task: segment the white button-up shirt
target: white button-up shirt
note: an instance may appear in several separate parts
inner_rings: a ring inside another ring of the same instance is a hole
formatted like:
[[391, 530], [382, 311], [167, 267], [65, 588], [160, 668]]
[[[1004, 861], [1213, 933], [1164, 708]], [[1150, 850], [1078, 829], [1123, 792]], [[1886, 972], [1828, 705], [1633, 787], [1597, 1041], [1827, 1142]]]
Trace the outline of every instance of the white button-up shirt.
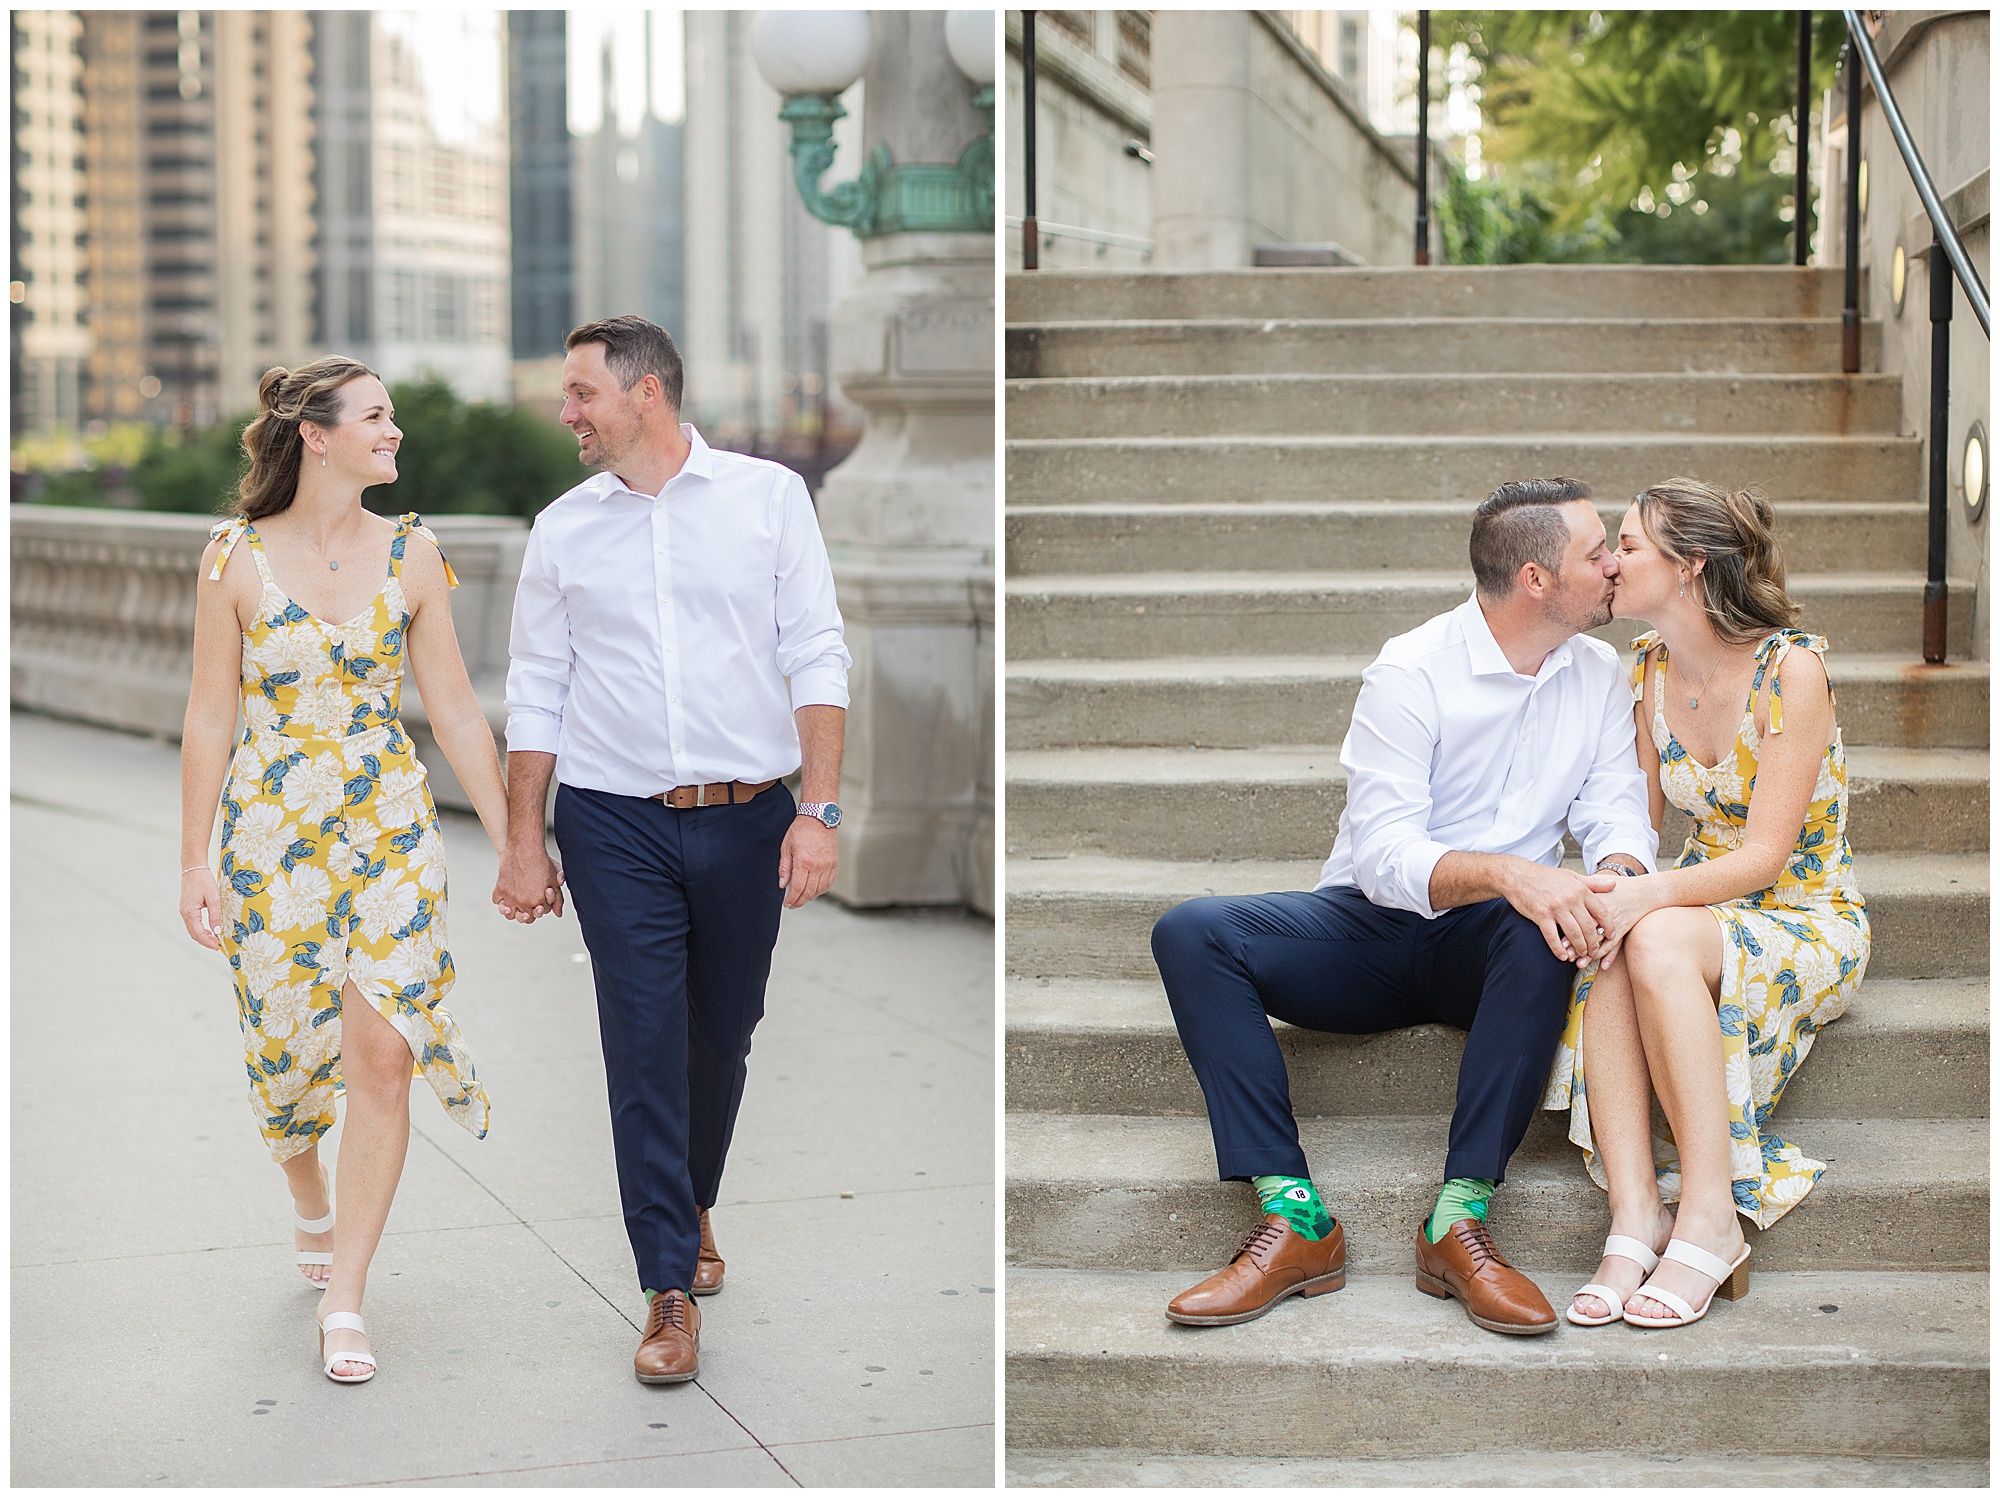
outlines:
[[846, 707], [849, 665], [830, 565], [807, 489], [798, 475], [772, 462], [711, 449], [691, 425], [681, 426], [692, 447], [682, 468], [655, 496], [634, 491], [613, 473], [599, 473], [561, 496], [537, 516], [526, 548], [513, 613], [506, 695], [508, 748], [557, 754], [556, 778], [567, 785], [631, 796], [652, 796], [680, 785], [780, 778], [799, 768], [802, 754], [792, 711], [808, 704]]
[[1557, 867], [1565, 828], [1579, 844], [1589, 870], [1613, 852], [1627, 854], [1653, 870], [1658, 838], [1651, 824], [1645, 779], [1636, 757], [1632, 696], [1616, 652], [1602, 641], [1578, 634], [1549, 653], [1532, 679], [1515, 672], [1493, 635], [1475, 595], [1468, 603], [1388, 642], [1365, 673], [1340, 758], [1347, 775], [1345, 811], [1318, 887], [1357, 886], [1373, 903], [1436, 917], [1428, 892], [1434, 866], [1449, 851], [1509, 854]]

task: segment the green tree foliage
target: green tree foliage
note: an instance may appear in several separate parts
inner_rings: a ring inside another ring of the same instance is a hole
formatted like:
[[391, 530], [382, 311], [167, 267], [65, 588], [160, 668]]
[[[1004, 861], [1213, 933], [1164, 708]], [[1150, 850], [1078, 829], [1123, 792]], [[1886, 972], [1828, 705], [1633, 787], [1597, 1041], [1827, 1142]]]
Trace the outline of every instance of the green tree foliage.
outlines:
[[247, 464], [241, 445], [241, 435], [250, 418], [243, 415], [231, 421], [189, 431], [183, 435], [163, 429], [156, 432], [130, 471], [130, 487], [137, 493], [141, 506], [152, 510], [222, 512], [232, 504], [239, 479]]
[[[1434, 12], [1433, 39], [1445, 48], [1463, 44], [1475, 65], [1483, 119], [1482, 156], [1498, 169], [1491, 185], [1481, 182], [1443, 215], [1465, 238], [1467, 263], [1490, 250], [1494, 263], [1522, 259], [1660, 260], [1681, 263], [1755, 263], [1782, 259], [1789, 242], [1791, 175], [1796, 89], [1796, 12], [1606, 11]], [[1832, 80], [1843, 32], [1839, 13], [1826, 12], [1815, 21], [1813, 97]], [[1489, 228], [1497, 216], [1507, 232]]]
[[1602, 213], [1593, 214], [1573, 231], [1556, 228], [1557, 213], [1549, 189], [1524, 172], [1502, 180], [1490, 175], [1475, 181], [1454, 168], [1436, 209], [1446, 260], [1453, 264], [1576, 263], [1604, 260], [1616, 240], [1616, 231]]

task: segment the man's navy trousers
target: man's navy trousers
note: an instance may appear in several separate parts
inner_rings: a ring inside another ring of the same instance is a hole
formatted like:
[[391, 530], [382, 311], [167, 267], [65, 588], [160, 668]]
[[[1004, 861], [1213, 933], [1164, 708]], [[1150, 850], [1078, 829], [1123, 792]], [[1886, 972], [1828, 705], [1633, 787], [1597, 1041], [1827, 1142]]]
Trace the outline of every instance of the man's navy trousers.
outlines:
[[761, 1016], [784, 897], [777, 870], [782, 843], [796, 816], [796, 803], [781, 783], [746, 802], [676, 810], [658, 801], [562, 785], [557, 790], [553, 824], [570, 895], [593, 966], [621, 1202], [642, 1288], [690, 1290], [699, 1248], [698, 1210], [714, 1205], [745, 1082], [752, 1033]]
[[[1498, 899], [1447, 911], [1434, 918], [1373, 904], [1356, 888], [1338, 887], [1312, 891], [1198, 899], [1170, 909], [1152, 929], [1152, 948], [1184, 1047], [1205, 1096], [1221, 1178], [1310, 1174], [1292, 1112], [1285, 1064], [1267, 1015], [1299, 1027], [1343, 1034], [1371, 1034], [1435, 1021], [1469, 1032], [1459, 1071], [1444, 1177], [1501, 1179], [1539, 1101], [1564, 1024], [1575, 968], [1551, 954], [1538, 928]], [[1426, 1111], [1414, 1098], [1408, 1112]]]

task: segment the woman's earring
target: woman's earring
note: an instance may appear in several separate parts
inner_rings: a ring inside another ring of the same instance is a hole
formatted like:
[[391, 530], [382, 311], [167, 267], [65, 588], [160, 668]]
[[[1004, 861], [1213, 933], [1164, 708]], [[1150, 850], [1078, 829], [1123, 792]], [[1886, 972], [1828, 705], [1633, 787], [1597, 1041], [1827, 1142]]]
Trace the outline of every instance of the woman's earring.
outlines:
[[1679, 596], [1684, 599], [1686, 595], [1685, 592], [1685, 579], [1683, 579], [1679, 591]]
[[321, 456], [323, 469], [326, 465], [326, 456], [323, 450]]

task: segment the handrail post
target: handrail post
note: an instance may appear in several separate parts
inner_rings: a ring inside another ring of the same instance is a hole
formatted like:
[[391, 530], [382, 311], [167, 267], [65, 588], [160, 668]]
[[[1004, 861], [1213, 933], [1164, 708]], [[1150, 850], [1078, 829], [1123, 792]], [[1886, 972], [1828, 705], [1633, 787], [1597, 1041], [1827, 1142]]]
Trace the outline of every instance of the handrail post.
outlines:
[[1947, 609], [1946, 565], [1948, 534], [1949, 356], [1954, 278], [1943, 244], [1934, 242], [1927, 255], [1930, 290], [1931, 352], [1929, 460], [1929, 520], [1927, 581], [1924, 592], [1923, 659], [1932, 665], [1946, 662]]
[[1812, 34], [1812, 11], [1802, 10], [1798, 15], [1798, 80], [1795, 136], [1796, 140], [1795, 212], [1794, 221], [1794, 263], [1798, 268], [1807, 265], [1809, 245], [1809, 175], [1808, 168]]
[[1023, 224], [1023, 270], [1038, 270], [1039, 231], [1037, 224], [1036, 96], [1035, 11], [1023, 10], [1023, 50], [1024, 209]]
[[1430, 11], [1421, 9], [1418, 14], [1419, 74], [1416, 152], [1416, 183], [1415, 266], [1426, 266], [1431, 264], [1428, 159], [1428, 110], [1430, 31]]
[[1854, 44], [1850, 40], [1846, 52], [1847, 85], [1845, 227], [1845, 295], [1842, 319], [1842, 372], [1858, 373], [1860, 369], [1861, 332], [1859, 306], [1860, 246], [1860, 221], [1859, 194], [1861, 155], [1861, 62]]

